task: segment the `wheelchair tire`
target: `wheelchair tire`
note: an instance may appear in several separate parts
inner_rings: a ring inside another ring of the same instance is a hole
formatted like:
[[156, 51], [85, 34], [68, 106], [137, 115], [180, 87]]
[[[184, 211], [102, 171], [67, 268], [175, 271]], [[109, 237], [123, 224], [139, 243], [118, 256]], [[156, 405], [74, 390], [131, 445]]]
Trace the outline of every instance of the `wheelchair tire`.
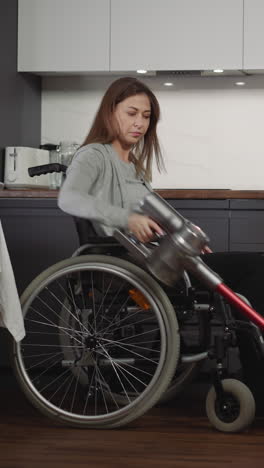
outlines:
[[255, 416], [255, 401], [252, 393], [248, 387], [241, 381], [234, 379], [224, 379], [222, 382], [224, 392], [223, 399], [220, 403], [216, 395], [215, 388], [213, 387], [209, 390], [206, 401], [206, 412], [209, 420], [214, 427], [220, 431], [225, 432], [238, 432], [247, 428], [252, 422]]
[[[156, 403], [167, 388], [175, 371], [179, 356], [180, 342], [177, 319], [173, 308], [166, 294], [153, 278], [137, 266], [121, 259], [100, 255], [88, 255], [62, 261], [42, 272], [27, 288], [21, 298], [26, 334], [21, 342], [13, 344], [13, 363], [16, 376], [25, 394], [33, 405], [46, 415], [61, 423], [77, 427], [98, 428], [102, 429], [119, 427], [127, 424], [141, 416]], [[65, 297], [73, 306], [67, 311], [71, 320], [61, 326], [61, 311], [65, 306]], [[87, 385], [83, 385], [78, 376], [82, 373], [87, 375]], [[60, 337], [64, 334], [71, 344], [64, 346]], [[122, 395], [122, 404], [117, 401], [115, 395]], [[70, 350], [71, 360], [65, 350]]]

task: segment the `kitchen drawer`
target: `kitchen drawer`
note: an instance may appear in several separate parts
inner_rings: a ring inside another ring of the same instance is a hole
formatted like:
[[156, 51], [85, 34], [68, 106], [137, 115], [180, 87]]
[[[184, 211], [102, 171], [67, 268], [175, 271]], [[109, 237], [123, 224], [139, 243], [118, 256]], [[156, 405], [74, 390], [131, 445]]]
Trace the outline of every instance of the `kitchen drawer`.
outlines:
[[264, 251], [264, 209], [262, 210], [232, 210], [230, 220], [230, 250], [240, 251]]

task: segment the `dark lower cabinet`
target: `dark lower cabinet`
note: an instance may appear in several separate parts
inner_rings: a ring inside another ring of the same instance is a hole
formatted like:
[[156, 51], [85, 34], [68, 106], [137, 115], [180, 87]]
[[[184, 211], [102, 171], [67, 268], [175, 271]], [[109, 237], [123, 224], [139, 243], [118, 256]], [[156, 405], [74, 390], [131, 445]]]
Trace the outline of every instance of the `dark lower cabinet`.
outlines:
[[[78, 238], [73, 219], [57, 208], [57, 199], [32, 199], [22, 198], [18, 199], [2, 198], [0, 202], [0, 217], [15, 276], [19, 295], [35, 277], [45, 269], [57, 262], [70, 257], [78, 247]], [[210, 245], [213, 251], [239, 250], [244, 251], [264, 251], [264, 200], [183, 200], [169, 199], [169, 203], [184, 216], [202, 228], [207, 234], [211, 240]], [[3, 328], [0, 332], [0, 366], [8, 365], [7, 349], [6, 342], [8, 334]]]
[[[2, 198], [0, 202], [0, 216], [18, 288], [20, 294], [35, 276], [54, 263], [69, 257], [78, 247], [78, 238], [73, 219], [58, 208], [56, 199], [30, 199], [22, 198], [18, 199]], [[202, 228], [210, 238], [210, 245], [213, 251], [228, 251], [232, 250], [251, 251], [264, 251], [264, 200], [186, 200], [168, 199], [167, 201], [182, 215]]]
[[180, 214], [200, 227], [208, 236], [210, 240], [210, 246], [213, 251], [228, 251], [229, 231], [229, 200], [167, 200]]
[[[78, 240], [72, 217], [66, 215], [58, 209], [56, 199], [0, 199], [0, 217], [15, 277], [19, 296], [31, 281], [40, 273], [45, 269], [57, 262], [71, 256], [78, 246]], [[0, 329], [0, 367], [10, 366], [8, 352], [8, 341], [11, 336], [8, 331], [4, 329]]]
[[264, 252], [264, 200], [230, 200], [230, 242], [229, 249], [233, 251], [251, 251]]
[[2, 199], [0, 202], [0, 213], [2, 225], [17, 284], [19, 294], [21, 294], [28, 284], [41, 272], [48, 267], [57, 262], [71, 256], [78, 246], [78, 240], [77, 235], [72, 217], [65, 214], [57, 208], [57, 203], [55, 199], [50, 199], [46, 200], [42, 199]]

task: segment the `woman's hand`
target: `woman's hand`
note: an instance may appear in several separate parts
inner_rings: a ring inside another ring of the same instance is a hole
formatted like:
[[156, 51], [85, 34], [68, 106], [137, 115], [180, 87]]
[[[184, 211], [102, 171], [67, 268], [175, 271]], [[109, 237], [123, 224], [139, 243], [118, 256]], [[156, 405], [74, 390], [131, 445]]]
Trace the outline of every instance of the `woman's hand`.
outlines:
[[201, 254], [206, 254], [213, 253], [213, 252], [207, 245], [202, 249]]
[[161, 235], [165, 234], [157, 223], [147, 216], [134, 213], [129, 216], [128, 221], [128, 227], [129, 231], [133, 233], [138, 240], [143, 243], [151, 241], [155, 232]]
[[[206, 254], [213, 253], [213, 252], [208, 245], [205, 245], [203, 249], [201, 250], [201, 254]], [[194, 225], [198, 230], [202, 231], [200, 227], [196, 225]]]

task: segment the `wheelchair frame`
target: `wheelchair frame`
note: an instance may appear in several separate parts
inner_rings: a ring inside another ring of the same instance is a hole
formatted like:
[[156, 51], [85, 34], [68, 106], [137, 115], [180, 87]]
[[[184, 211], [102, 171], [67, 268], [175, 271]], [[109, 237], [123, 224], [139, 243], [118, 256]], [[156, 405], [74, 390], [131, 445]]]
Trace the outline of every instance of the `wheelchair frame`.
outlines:
[[[226, 378], [225, 359], [229, 348], [237, 346], [236, 333], [246, 328], [254, 337], [264, 358], [263, 340], [259, 327], [264, 330], [264, 320], [243, 298], [236, 294], [215, 277], [211, 270], [205, 283], [215, 291], [220, 302], [220, 314], [222, 318], [222, 334], [214, 337], [214, 341], [204, 350], [196, 353], [180, 354], [180, 341], [176, 314], [167, 295], [153, 277], [134, 264], [110, 256], [111, 249], [121, 249], [113, 240], [101, 243], [98, 239], [79, 248], [70, 259], [50, 267], [32, 282], [23, 294], [21, 298], [25, 319], [36, 312], [35, 302], [48, 289], [51, 284], [65, 277], [66, 283], [63, 299], [59, 299], [58, 323], [54, 324], [45, 322], [45, 327], [50, 326], [59, 331], [58, 338], [63, 357], [51, 365], [53, 370], [61, 372], [61, 368], [66, 368], [68, 387], [73, 386], [76, 394], [79, 386], [85, 397], [85, 410], [91, 400], [95, 408], [95, 413], [86, 414], [63, 409], [63, 405], [68, 396], [66, 391], [60, 405], [51, 403], [37, 386], [43, 374], [47, 377], [50, 367], [42, 372], [40, 365], [34, 362], [35, 355], [29, 367], [27, 361], [29, 354], [22, 354], [33, 344], [24, 340], [13, 345], [14, 368], [22, 389], [33, 404], [46, 414], [60, 422], [81, 427], [112, 428], [123, 426], [138, 418], [160, 400], [166, 391], [170, 392], [170, 383], [175, 376], [178, 361], [187, 365], [198, 362], [206, 358], [214, 359], [216, 363], [212, 387], [207, 395], [206, 406], [207, 415], [210, 421], [217, 429], [227, 432], [235, 432], [243, 429], [251, 423], [255, 414], [255, 403], [253, 395], [243, 382], [233, 379]], [[115, 278], [108, 281], [108, 288], [112, 293], [112, 284], [121, 279], [129, 283], [125, 290], [129, 292], [127, 301], [130, 305], [114, 312], [113, 317], [110, 312], [111, 306], [106, 306], [107, 313], [100, 318], [104, 328], [96, 336], [94, 325], [99, 312], [103, 307], [105, 291], [102, 280], [98, 278], [98, 273]], [[114, 328], [112, 324], [116, 319], [125, 322], [128, 330], [136, 326], [131, 319], [138, 312], [148, 329], [133, 336], [134, 341], [124, 338], [127, 347], [126, 352], [122, 354], [122, 337], [118, 338], [121, 358], [110, 355], [115, 346], [107, 349], [101, 344], [108, 330], [121, 332], [123, 326]], [[212, 313], [212, 303], [198, 303], [185, 273], [189, 293], [188, 308], [192, 304], [193, 311], [201, 317], [206, 313]], [[238, 321], [234, 319], [226, 300], [235, 306], [249, 318], [251, 322]], [[55, 171], [60, 172], [62, 168], [52, 164], [30, 169], [32, 175]], [[85, 278], [87, 298], [82, 302], [85, 306], [89, 303], [89, 307], [79, 307], [80, 295], [84, 288], [81, 278]], [[149, 347], [142, 347], [137, 337], [149, 333]], [[140, 356], [139, 363], [131, 358], [129, 346]], [[100, 397], [103, 402], [103, 412], [97, 414]], [[137, 369], [133, 377], [133, 384], [129, 381], [133, 367]], [[38, 336], [39, 331], [33, 328], [30, 332], [31, 336]], [[82, 255], [87, 248], [96, 252], [88, 255]], [[106, 374], [105, 378], [99, 365], [106, 366]], [[191, 273], [197, 273], [196, 268], [191, 262]], [[54, 392], [53, 398], [65, 384], [62, 384]], [[44, 324], [39, 320], [32, 320], [39, 326]], [[40, 368], [40, 373], [35, 377], [35, 368]], [[149, 361], [151, 370], [143, 368]], [[116, 385], [120, 380], [120, 376], [124, 377], [123, 383]], [[73, 340], [76, 348], [81, 348], [80, 352], [73, 349]], [[149, 374], [144, 381], [142, 377], [143, 373]], [[98, 250], [104, 251], [104, 255], [98, 255]], [[110, 387], [115, 379], [114, 391]], [[48, 319], [40, 313], [43, 321]], [[98, 301], [96, 312], [93, 306]], [[91, 321], [92, 308], [94, 312], [94, 317]], [[91, 279], [87, 281], [87, 270]], [[43, 388], [51, 386], [49, 381]], [[42, 342], [40, 346], [50, 346]], [[186, 264], [190, 267], [190, 258]], [[41, 363], [49, 360], [48, 356]], [[134, 289], [131, 295], [131, 284]], [[208, 329], [211, 323], [207, 320]]]

